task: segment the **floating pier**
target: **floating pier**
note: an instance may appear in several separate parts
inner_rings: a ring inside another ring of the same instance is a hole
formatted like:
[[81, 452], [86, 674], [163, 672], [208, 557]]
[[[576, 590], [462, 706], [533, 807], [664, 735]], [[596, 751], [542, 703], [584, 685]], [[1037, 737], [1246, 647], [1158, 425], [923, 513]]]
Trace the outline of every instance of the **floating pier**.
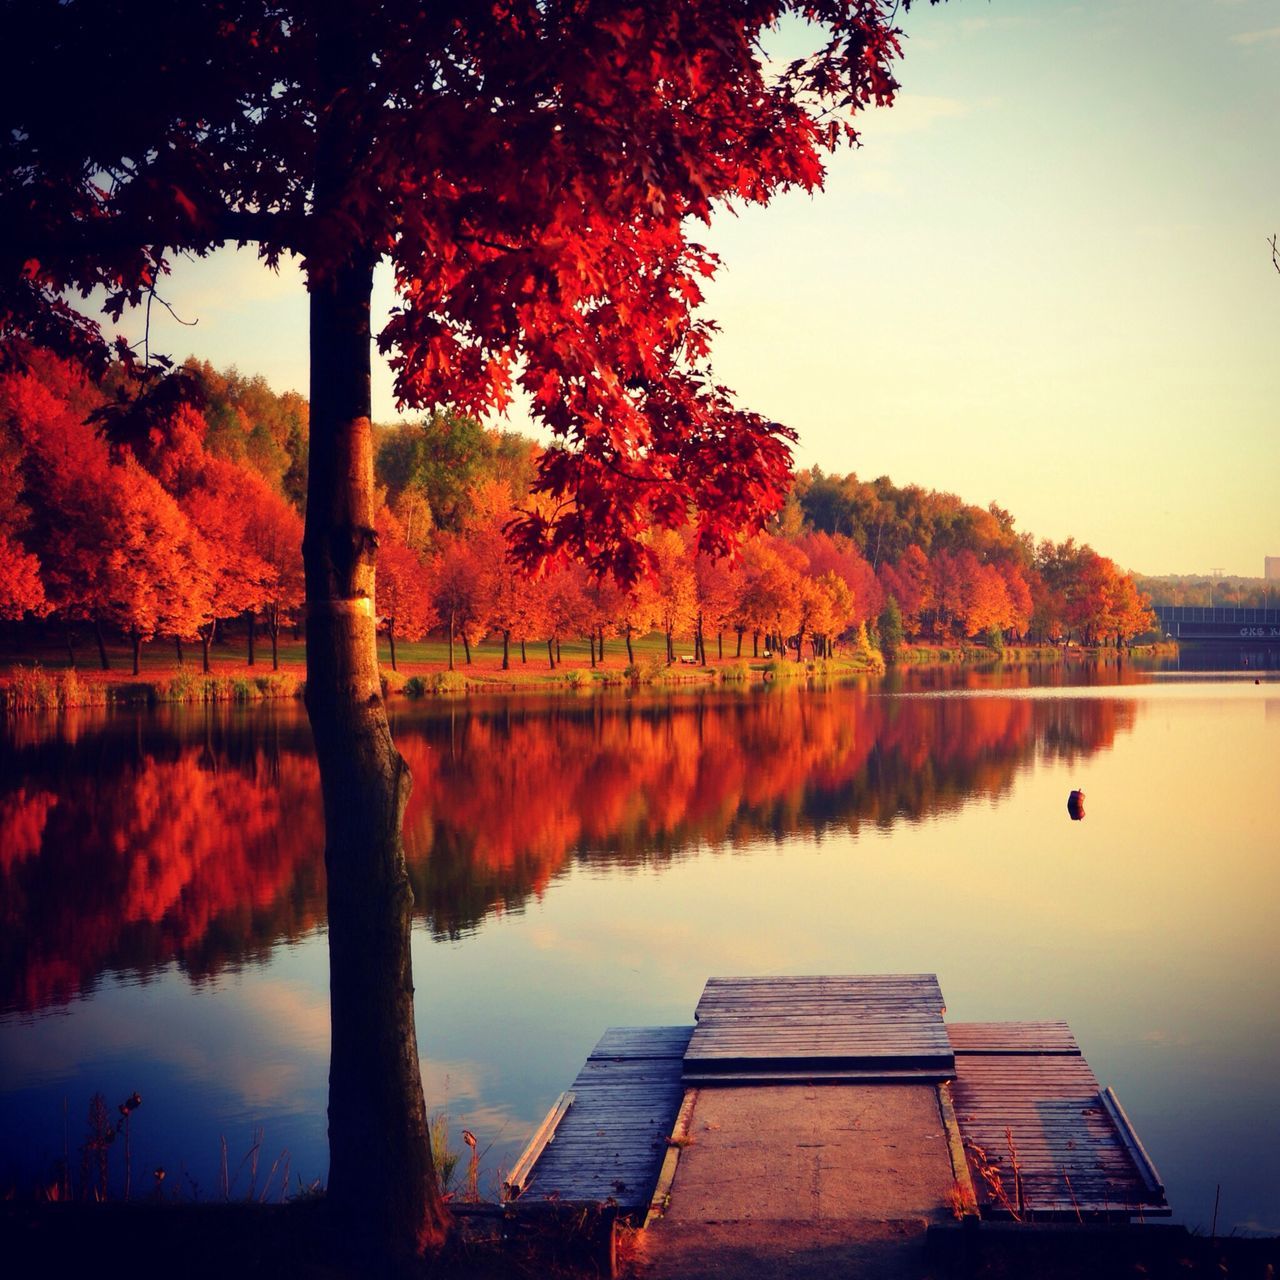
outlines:
[[1026, 1221], [1121, 1221], [1170, 1213], [1159, 1176], [1111, 1089], [1102, 1090], [1064, 1022], [948, 1023], [936, 975], [711, 978], [688, 1026], [608, 1029], [568, 1091], [560, 1097], [513, 1170], [505, 1194], [513, 1204], [608, 1205], [636, 1226], [664, 1217], [705, 1232], [728, 1220], [832, 1223], [973, 1217]]

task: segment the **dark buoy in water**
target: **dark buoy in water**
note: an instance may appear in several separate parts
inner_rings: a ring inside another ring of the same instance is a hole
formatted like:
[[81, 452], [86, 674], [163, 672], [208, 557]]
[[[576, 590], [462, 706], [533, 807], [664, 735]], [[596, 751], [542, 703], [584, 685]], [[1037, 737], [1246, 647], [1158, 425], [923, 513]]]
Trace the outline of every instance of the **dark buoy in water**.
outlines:
[[1081, 789], [1071, 790], [1067, 803], [1067, 809], [1071, 819], [1078, 822], [1085, 816], [1084, 801], [1084, 793]]

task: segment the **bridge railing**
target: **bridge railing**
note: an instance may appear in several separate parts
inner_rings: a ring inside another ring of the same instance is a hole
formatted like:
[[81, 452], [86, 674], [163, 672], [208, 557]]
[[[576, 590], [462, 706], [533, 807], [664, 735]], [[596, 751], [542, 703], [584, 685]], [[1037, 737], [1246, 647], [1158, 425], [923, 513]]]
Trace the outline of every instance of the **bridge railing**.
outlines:
[[1155, 606], [1153, 610], [1165, 628], [1174, 623], [1186, 623], [1271, 626], [1280, 624], [1280, 608], [1256, 608], [1185, 606]]

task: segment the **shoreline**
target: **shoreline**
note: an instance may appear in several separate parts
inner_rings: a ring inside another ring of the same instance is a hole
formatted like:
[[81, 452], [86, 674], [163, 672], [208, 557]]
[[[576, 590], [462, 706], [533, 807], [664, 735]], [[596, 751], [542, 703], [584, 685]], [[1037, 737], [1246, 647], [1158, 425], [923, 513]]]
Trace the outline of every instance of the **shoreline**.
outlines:
[[[514, 662], [503, 671], [498, 651], [478, 646], [473, 663], [456, 663], [453, 671], [440, 659], [407, 657], [393, 670], [387, 662], [380, 662], [384, 696], [414, 699], [531, 692], [577, 694], [643, 687], [687, 688], [775, 682], [846, 680], [885, 675], [889, 671], [995, 666], [1023, 666], [1147, 658], [1177, 654], [1177, 646], [1165, 643], [1124, 649], [1050, 646], [1007, 646], [1001, 653], [979, 645], [905, 645], [890, 666], [877, 650], [864, 649], [824, 659], [726, 657], [695, 666], [682, 659], [671, 665], [651, 646], [631, 664], [613, 656], [590, 665], [585, 652], [570, 651], [553, 670], [539, 662]], [[76, 666], [9, 661], [0, 672], [0, 711], [9, 716], [90, 707], [117, 707], [250, 702], [301, 697], [305, 688], [305, 657], [296, 645], [278, 669], [218, 655], [217, 669], [206, 674], [190, 666], [154, 667], [135, 676], [129, 670], [89, 670]]]

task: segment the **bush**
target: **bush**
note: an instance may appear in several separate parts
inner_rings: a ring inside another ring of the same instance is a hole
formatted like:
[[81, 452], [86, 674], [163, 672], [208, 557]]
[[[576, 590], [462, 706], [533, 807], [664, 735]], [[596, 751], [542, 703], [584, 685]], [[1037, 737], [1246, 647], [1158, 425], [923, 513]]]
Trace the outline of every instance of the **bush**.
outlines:
[[444, 671], [433, 674], [430, 685], [432, 693], [439, 695], [457, 695], [464, 694], [468, 687], [466, 678], [462, 674], [455, 671]]
[[751, 677], [751, 667], [745, 660], [739, 660], [733, 663], [720, 668], [719, 677], [721, 681], [726, 683], [735, 682], [748, 682]]
[[405, 681], [402, 692], [409, 698], [419, 698], [424, 696], [429, 692], [426, 680], [421, 676], [416, 674]]
[[18, 666], [13, 668], [6, 692], [6, 707], [11, 710], [26, 710], [55, 709], [58, 705], [58, 690], [56, 681], [48, 675], [36, 664], [29, 668]]
[[990, 626], [984, 634], [984, 642], [988, 648], [997, 654], [1003, 655], [1004, 650], [1004, 641], [1003, 634], [1000, 628], [996, 626]]
[[567, 671], [562, 677], [569, 688], [579, 690], [589, 687], [592, 682], [592, 678], [588, 672], [578, 668]]

